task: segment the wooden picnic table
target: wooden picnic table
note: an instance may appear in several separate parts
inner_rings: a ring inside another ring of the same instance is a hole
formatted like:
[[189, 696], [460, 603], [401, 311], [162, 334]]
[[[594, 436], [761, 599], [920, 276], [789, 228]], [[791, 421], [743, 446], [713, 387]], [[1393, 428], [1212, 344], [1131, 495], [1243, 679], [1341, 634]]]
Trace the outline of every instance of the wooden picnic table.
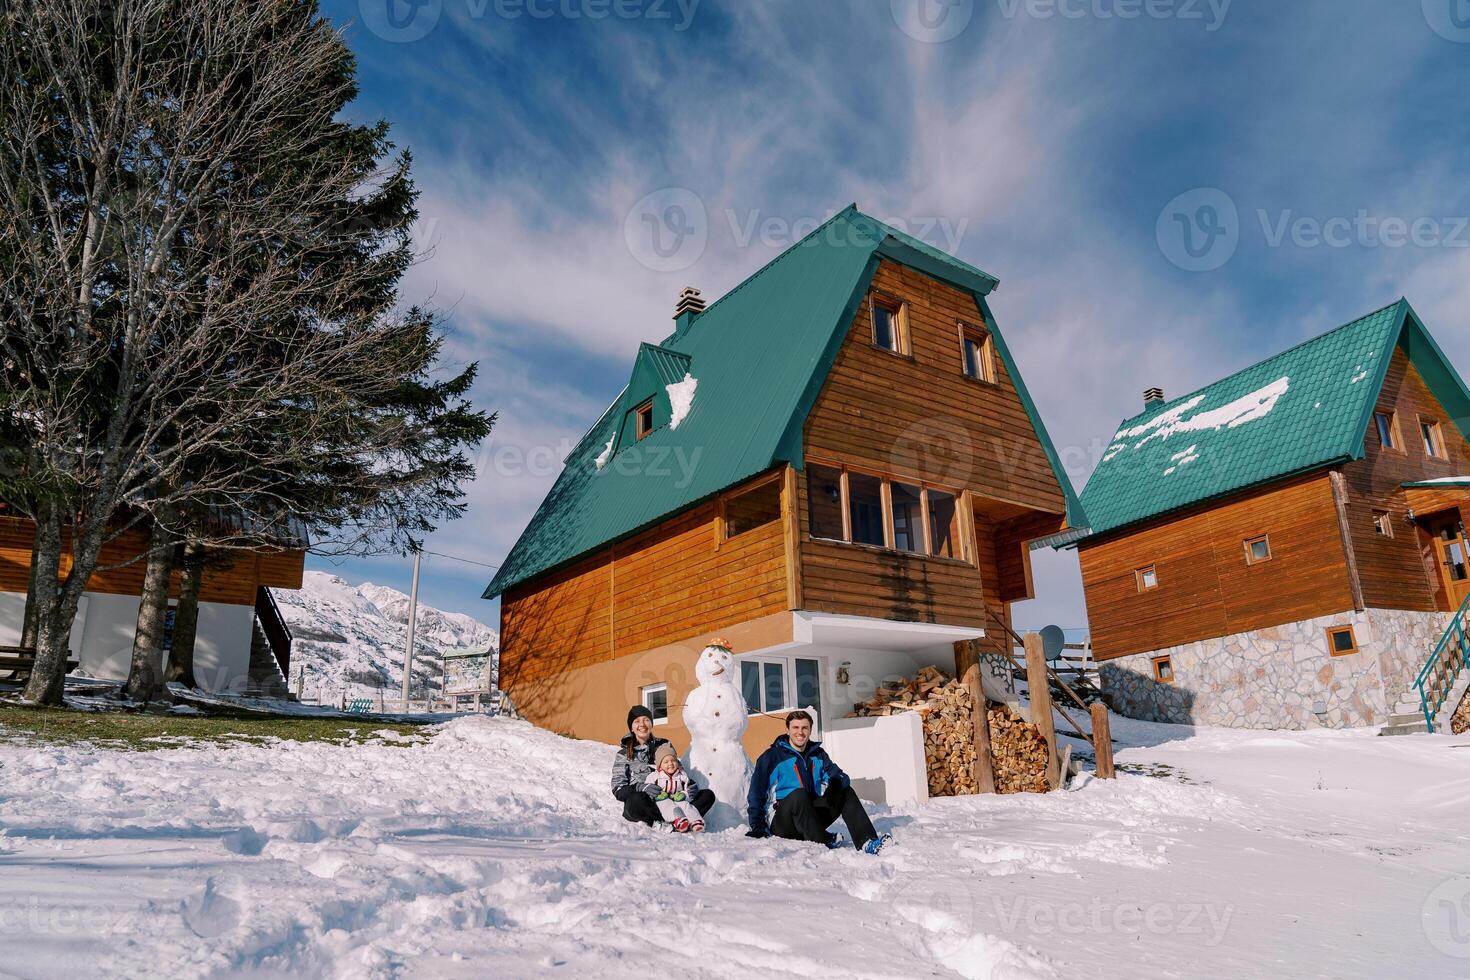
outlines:
[[[35, 653], [34, 648], [18, 646], [0, 645], [0, 672], [10, 672], [10, 681], [19, 682], [27, 680], [34, 669]], [[66, 673], [69, 674], [80, 666], [79, 660], [69, 658], [66, 664]]]

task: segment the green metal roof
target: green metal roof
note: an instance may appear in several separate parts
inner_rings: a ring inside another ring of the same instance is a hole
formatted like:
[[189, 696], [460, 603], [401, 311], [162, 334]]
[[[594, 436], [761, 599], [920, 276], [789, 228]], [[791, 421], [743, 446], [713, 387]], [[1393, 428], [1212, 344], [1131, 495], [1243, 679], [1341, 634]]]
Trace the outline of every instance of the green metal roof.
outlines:
[[[972, 293], [980, 305], [998, 281], [980, 270], [865, 215], [852, 206], [834, 216], [657, 345], [640, 346], [628, 386], [568, 457], [565, 468], [483, 595], [488, 598], [638, 532], [781, 463], [803, 466], [802, 428], [882, 257], [906, 264]], [[1073, 526], [1081, 522], [1076, 498], [997, 331], [997, 347], [1028, 408], [1067, 497]], [[695, 394], [688, 415], [674, 428], [668, 387], [687, 377], [695, 379]], [[654, 399], [654, 431], [641, 441], [632, 434], [630, 412], [650, 398]]]
[[1094, 536], [1244, 489], [1364, 456], [1365, 437], [1396, 346], [1401, 346], [1463, 432], [1470, 424], [1470, 393], [1407, 302], [1402, 300], [1268, 359], [1187, 396], [1154, 406], [1122, 423], [1081, 496]]

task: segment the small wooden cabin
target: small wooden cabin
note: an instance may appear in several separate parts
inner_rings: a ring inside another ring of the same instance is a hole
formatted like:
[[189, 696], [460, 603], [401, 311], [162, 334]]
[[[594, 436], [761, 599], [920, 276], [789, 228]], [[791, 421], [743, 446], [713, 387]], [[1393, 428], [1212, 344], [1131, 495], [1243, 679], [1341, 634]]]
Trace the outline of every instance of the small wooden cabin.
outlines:
[[[202, 577], [195, 651], [195, 677], [204, 690], [284, 694], [290, 666], [291, 636], [270, 595], [269, 588], [300, 589], [306, 544], [304, 532], [276, 547], [236, 552], [206, 566]], [[98, 570], [89, 582], [71, 632], [71, 648], [83, 676], [122, 681], [128, 674], [146, 563], [136, 559], [148, 549], [144, 532], [128, 530], [103, 546]], [[30, 520], [10, 513], [0, 503], [0, 647], [20, 643], [35, 529]], [[170, 605], [177, 604], [178, 574], [172, 585]], [[165, 645], [169, 642], [172, 617], [166, 618]], [[70, 558], [63, 553], [61, 573], [66, 575]]]
[[484, 595], [501, 597], [501, 686], [522, 716], [551, 729], [609, 742], [622, 737], [629, 704], [648, 704], [664, 732], [687, 745], [680, 715], [698, 653], [715, 633], [729, 639], [738, 655], [750, 720], [746, 746], [754, 753], [769, 744], [792, 707], [813, 707], [828, 728], [885, 682], [933, 664], [951, 672], [989, 650], [1006, 648], [1010, 604], [1033, 596], [1028, 544], [1080, 521], [1079, 507], [989, 306], [995, 278], [849, 207], [707, 308], [693, 289], [682, 296], [672, 336], [639, 349], [625, 391], [592, 426]]
[[[1110, 704], [1118, 713], [1150, 720], [1257, 728], [1339, 727], [1382, 724], [1396, 716], [1425, 725], [1415, 683], [1470, 594], [1465, 525], [1470, 515], [1470, 397], [1463, 382], [1408, 303], [1403, 300], [1179, 399], [1167, 401], [1154, 389], [1141, 414], [1123, 422], [1082, 495], [1092, 533], [1078, 544], [1094, 649]], [[1454, 677], [1442, 679], [1441, 700], [1454, 688]]]

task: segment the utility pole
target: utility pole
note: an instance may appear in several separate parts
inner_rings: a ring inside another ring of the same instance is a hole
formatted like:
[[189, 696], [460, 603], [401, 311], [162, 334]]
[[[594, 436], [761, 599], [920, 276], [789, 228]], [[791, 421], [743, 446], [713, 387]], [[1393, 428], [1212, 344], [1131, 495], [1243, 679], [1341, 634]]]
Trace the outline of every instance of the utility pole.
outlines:
[[405, 714], [409, 711], [411, 675], [415, 641], [416, 606], [421, 556], [421, 550], [416, 546], [414, 550], [414, 557], [412, 579], [407, 625], [407, 638], [403, 680], [403, 697]]

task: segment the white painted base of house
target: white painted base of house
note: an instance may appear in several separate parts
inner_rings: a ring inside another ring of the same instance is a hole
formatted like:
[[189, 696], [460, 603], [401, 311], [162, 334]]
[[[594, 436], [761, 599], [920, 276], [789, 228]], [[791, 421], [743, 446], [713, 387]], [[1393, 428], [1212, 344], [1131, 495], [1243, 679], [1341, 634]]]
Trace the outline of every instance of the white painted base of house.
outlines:
[[823, 736], [824, 750], [847, 772], [858, 795], [863, 799], [886, 805], [927, 801], [929, 797], [922, 720], [916, 711], [886, 717], [839, 719], [827, 723]]
[[[125, 680], [128, 675], [140, 597], [95, 593], [85, 593], [71, 632], [71, 647], [80, 664], [76, 674], [106, 680]], [[247, 684], [254, 613], [252, 606], [200, 602], [195, 654], [195, 675], [202, 689], [213, 691], [242, 691]], [[0, 591], [0, 645], [18, 645], [24, 613], [25, 594]]]
[[[1373, 609], [1294, 623], [1105, 661], [1099, 669], [1106, 701], [1119, 714], [1148, 721], [1258, 729], [1346, 728], [1384, 724], [1448, 626], [1450, 614]], [[1327, 634], [1328, 628], [1353, 625], [1360, 652], [1345, 656], [1331, 656]], [[1154, 679], [1153, 660], [1164, 655], [1170, 658], [1175, 682], [1162, 683]]]

